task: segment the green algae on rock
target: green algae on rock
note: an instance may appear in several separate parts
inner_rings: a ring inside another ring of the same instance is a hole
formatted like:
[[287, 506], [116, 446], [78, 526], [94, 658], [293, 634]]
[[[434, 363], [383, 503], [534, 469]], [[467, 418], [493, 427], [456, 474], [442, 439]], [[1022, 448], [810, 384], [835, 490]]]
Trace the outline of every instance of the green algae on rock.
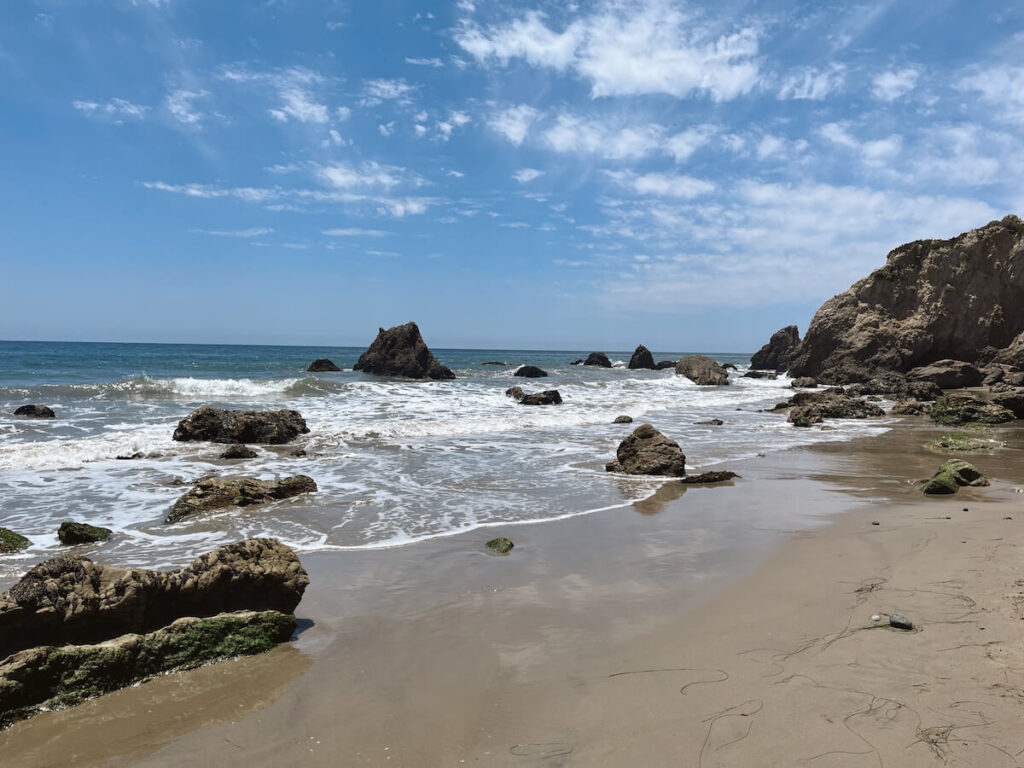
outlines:
[[936, 451], [955, 452], [971, 452], [983, 450], [988, 450], [1005, 447], [1005, 443], [994, 439], [974, 437], [962, 432], [951, 432], [943, 435], [928, 443], [928, 448]]
[[65, 521], [58, 529], [58, 538], [63, 545], [72, 545], [107, 541], [114, 532], [110, 529], [72, 521]]
[[963, 394], [939, 397], [930, 409], [929, 414], [933, 422], [943, 425], [952, 426], [972, 423], [989, 424], [999, 424], [1012, 421], [1016, 418], [1011, 410], [997, 404], [986, 402], [972, 395]]
[[485, 546], [491, 554], [506, 555], [514, 548], [514, 544], [510, 539], [502, 537], [498, 537], [487, 542]]
[[941, 465], [936, 473], [922, 484], [922, 492], [928, 495], [946, 495], [955, 494], [962, 487], [977, 487], [989, 485], [989, 480], [978, 470], [968, 462], [958, 459], [951, 459]]
[[5, 554], [17, 552], [25, 549], [32, 543], [28, 539], [6, 528], [0, 527], [0, 554]]

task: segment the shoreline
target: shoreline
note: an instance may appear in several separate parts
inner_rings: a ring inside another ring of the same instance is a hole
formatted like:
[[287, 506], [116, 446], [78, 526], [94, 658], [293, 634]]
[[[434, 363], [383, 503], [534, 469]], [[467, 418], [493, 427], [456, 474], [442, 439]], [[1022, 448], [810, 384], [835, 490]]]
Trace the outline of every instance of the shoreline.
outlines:
[[[1001, 428], [1012, 446], [974, 461], [995, 480], [987, 490], [966, 489], [952, 499], [925, 498], [905, 481], [928, 476], [943, 458], [921, 447], [938, 429], [906, 420], [881, 436], [799, 448], [731, 465], [743, 478], [725, 487], [696, 488], [667, 483], [647, 499], [623, 508], [515, 528], [516, 549], [507, 559], [483, 555], [480, 529], [405, 547], [305, 554], [312, 584], [297, 612], [304, 630], [294, 643], [264, 655], [157, 679], [62, 712], [45, 713], [0, 734], [6, 765], [47, 765], [61, 756], [77, 755], [77, 765], [272, 765], [300, 758], [309, 765], [348, 765], [449, 765], [463, 760], [485, 765], [589, 765], [664, 764], [667, 756], [689, 765], [750, 765], [754, 756], [797, 747], [784, 715], [808, 690], [776, 699], [758, 675], [772, 659], [736, 664], [737, 642], [773, 641], [779, 649], [850, 628], [855, 608], [874, 609], [889, 587], [871, 587], [866, 597], [836, 584], [889, 572], [890, 582], [931, 550], [949, 550], [938, 565], [958, 573], [965, 594], [972, 585], [991, 589], [984, 577], [965, 575], [960, 560], [977, 554], [959, 543], [960, 518], [978, 538], [1003, 536], [1024, 518], [1014, 458], [1023, 430]], [[935, 624], [910, 598], [894, 606], [925, 625], [920, 633], [856, 632], [829, 645], [828, 659], [882, 635], [893, 635], [878, 651], [898, 663], [913, 646], [907, 640], [967, 631], [962, 624]], [[760, 693], [765, 710], [715, 715], [710, 699], [728, 707], [737, 690]], [[823, 741], [847, 739], [849, 729], [823, 720], [807, 727]], [[771, 721], [782, 731], [772, 737], [731, 732], [735, 726]], [[927, 765], [936, 755], [901, 752], [898, 765]], [[680, 669], [727, 669], [731, 682], [711, 683], [710, 676]], [[963, 670], [972, 682], [983, 660], [971, 658]], [[835, 754], [806, 764], [843, 765]], [[694, 748], [715, 741], [714, 760]], [[712, 730], [699, 725], [707, 715], [715, 716]], [[923, 564], [920, 580], [936, 575]], [[1002, 641], [992, 624], [987, 639]], [[1010, 568], [1001, 554], [996, 571]], [[680, 697], [680, 687], [701, 695]], [[809, 693], [830, 698], [813, 685]]]

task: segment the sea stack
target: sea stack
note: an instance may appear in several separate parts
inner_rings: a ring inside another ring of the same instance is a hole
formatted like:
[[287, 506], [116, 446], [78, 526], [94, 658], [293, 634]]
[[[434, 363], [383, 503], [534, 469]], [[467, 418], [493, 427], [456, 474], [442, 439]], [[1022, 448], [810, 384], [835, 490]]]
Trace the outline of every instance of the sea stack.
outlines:
[[380, 328], [376, 338], [358, 360], [353, 369], [371, 374], [416, 379], [450, 380], [456, 378], [451, 370], [438, 362], [424, 341], [416, 323], [411, 322], [387, 329]]
[[750, 365], [752, 369], [782, 372], [787, 370], [793, 357], [797, 352], [800, 341], [799, 332], [797, 326], [791, 325], [783, 328], [773, 334], [768, 343], [752, 356]]
[[657, 368], [650, 350], [643, 345], [639, 345], [635, 350], [627, 366], [630, 369], [648, 369], [653, 370]]

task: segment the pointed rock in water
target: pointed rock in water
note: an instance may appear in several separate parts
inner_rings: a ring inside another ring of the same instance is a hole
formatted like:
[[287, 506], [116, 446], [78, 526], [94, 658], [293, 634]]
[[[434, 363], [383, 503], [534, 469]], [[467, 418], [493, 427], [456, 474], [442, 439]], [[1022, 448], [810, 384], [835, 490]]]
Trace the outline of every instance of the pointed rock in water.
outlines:
[[310, 431], [300, 413], [294, 410], [262, 411], [241, 411], [220, 409], [209, 406], [202, 406], [180, 421], [173, 434], [174, 441], [206, 441], [231, 444], [237, 443], [282, 444]]
[[38, 404], [22, 405], [14, 411], [14, 415], [29, 418], [55, 418], [56, 414], [50, 407]]
[[678, 444], [661, 433], [650, 424], [643, 424], [635, 429], [632, 434], [623, 440], [618, 447], [615, 461], [609, 462], [606, 466], [606, 471], [630, 474], [659, 475], [680, 477], [685, 475], [685, 456]]
[[509, 397], [518, 402], [523, 400], [525, 394], [521, 387], [517, 386], [513, 386], [505, 391], [505, 395]]
[[30, 540], [4, 527], [0, 527], [0, 554], [7, 554], [17, 552], [27, 548], [31, 545]]
[[518, 402], [522, 405], [543, 405], [562, 404], [562, 399], [560, 393], [556, 390], [549, 390], [537, 393], [524, 395]]
[[547, 377], [548, 376], [547, 372], [535, 366], [527, 365], [519, 368], [515, 371], [513, 375], [518, 377], [533, 378]]
[[234, 445], [222, 452], [219, 457], [220, 459], [231, 460], [256, 458], [258, 454], [255, 450], [245, 445]]
[[726, 482], [740, 477], [736, 473], [729, 471], [712, 471], [694, 475], [682, 477], [679, 482], [686, 484], [712, 484]]
[[313, 479], [304, 475], [298, 475], [278, 481], [265, 481], [250, 477], [219, 478], [215, 477], [205, 478], [199, 481], [175, 503], [165, 519], [165, 523], [174, 523], [184, 518], [201, 512], [232, 507], [242, 507], [266, 503], [318, 491], [317, 485]]
[[509, 538], [500, 537], [488, 541], [485, 545], [490, 554], [507, 555], [514, 548], [514, 544]]
[[648, 369], [652, 370], [656, 369], [656, 365], [654, 361], [653, 356], [649, 349], [640, 344], [633, 353], [627, 367], [630, 369]]
[[381, 328], [376, 338], [352, 368], [356, 371], [363, 371], [370, 374], [416, 379], [450, 380], [456, 377], [451, 370], [437, 361], [425, 343], [416, 324], [411, 322], [385, 330]]
[[72, 545], [101, 542], [109, 539], [114, 531], [110, 529], [72, 521], [64, 521], [57, 531], [60, 542], [65, 545]]
[[786, 371], [792, 359], [798, 350], [800, 342], [798, 327], [794, 325], [790, 325], [783, 328], [773, 334], [768, 343], [751, 357], [751, 368], [781, 372]]
[[718, 385], [729, 385], [728, 372], [714, 360], [704, 355], [690, 355], [682, 358], [676, 363], [675, 370], [677, 374], [682, 375], [701, 386]]
[[612, 368], [612, 363], [604, 352], [591, 352], [583, 364], [586, 366], [594, 366], [606, 368]]
[[632, 416], [624, 415], [620, 415], [613, 420], [613, 423], [620, 424], [628, 424], [633, 422]]
[[307, 369], [307, 372], [340, 372], [342, 368], [340, 368], [330, 360], [325, 358], [320, 358], [312, 362]]

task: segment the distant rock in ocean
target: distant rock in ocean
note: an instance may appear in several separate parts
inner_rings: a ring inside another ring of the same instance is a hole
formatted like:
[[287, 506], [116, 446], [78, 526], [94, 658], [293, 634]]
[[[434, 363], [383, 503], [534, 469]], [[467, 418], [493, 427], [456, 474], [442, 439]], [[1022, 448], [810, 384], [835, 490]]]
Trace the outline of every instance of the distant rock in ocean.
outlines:
[[648, 369], [653, 370], [657, 368], [650, 350], [643, 345], [639, 345], [634, 351], [627, 366], [630, 369]]
[[703, 355], [691, 355], [681, 358], [676, 364], [675, 369], [677, 374], [685, 376], [699, 385], [705, 386], [712, 385], [725, 385], [729, 384], [728, 372], [714, 360]]
[[582, 365], [589, 366], [594, 366], [606, 368], [612, 368], [612, 363], [604, 352], [591, 352]]
[[381, 328], [376, 338], [369, 347], [359, 358], [353, 369], [371, 374], [416, 379], [450, 380], [455, 378], [454, 372], [437, 361], [425, 343], [417, 326], [414, 322], [386, 329]]
[[307, 369], [307, 372], [340, 372], [342, 368], [340, 368], [330, 360], [325, 358], [321, 358], [313, 361]]
[[521, 367], [515, 371], [513, 375], [518, 377], [535, 378], [547, 377], [548, 373], [538, 367], [530, 365], [526, 365]]
[[799, 332], [797, 326], [792, 325], [782, 328], [771, 336], [770, 341], [751, 357], [751, 368], [759, 370], [766, 370], [780, 372], [787, 370], [798, 349], [800, 342]]
[[14, 411], [14, 415], [29, 418], [56, 418], [55, 412], [47, 406], [34, 404], [20, 406]]
[[300, 413], [294, 410], [262, 411], [241, 411], [220, 409], [209, 406], [202, 406], [180, 421], [173, 434], [174, 441], [208, 441], [217, 443], [238, 444], [250, 443], [261, 444], [282, 444], [310, 431]]

